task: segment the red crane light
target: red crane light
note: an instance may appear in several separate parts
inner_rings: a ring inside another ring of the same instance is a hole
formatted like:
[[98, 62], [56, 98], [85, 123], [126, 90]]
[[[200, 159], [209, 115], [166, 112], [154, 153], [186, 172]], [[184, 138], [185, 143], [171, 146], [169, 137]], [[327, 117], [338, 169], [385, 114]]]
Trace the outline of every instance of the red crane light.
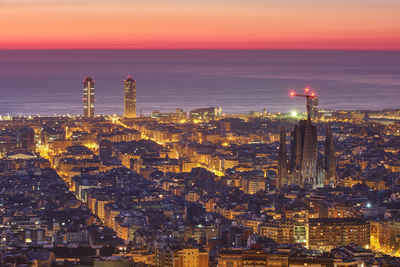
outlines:
[[305, 87], [305, 94], [297, 94], [293, 91], [290, 91], [290, 96], [298, 97], [302, 97], [306, 98], [307, 114], [308, 119], [311, 120], [311, 104], [309, 100], [312, 99], [317, 98], [316, 94], [315, 92], [309, 93], [310, 89], [309, 87]]

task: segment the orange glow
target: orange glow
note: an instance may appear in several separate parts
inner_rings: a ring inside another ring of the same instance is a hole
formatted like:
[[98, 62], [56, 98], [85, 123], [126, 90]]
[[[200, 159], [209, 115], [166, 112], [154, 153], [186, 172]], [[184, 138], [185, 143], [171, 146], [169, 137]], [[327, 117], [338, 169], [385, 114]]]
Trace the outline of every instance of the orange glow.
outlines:
[[153, 49], [160, 48], [170, 48], [263, 49], [267, 48], [288, 49], [365, 49], [400, 50], [400, 17], [398, 13], [400, 1], [394, 0], [387, 0], [384, 5], [379, 1], [369, 1], [361, 4], [358, 0], [336, 1], [305, 0], [298, 3], [285, 0], [257, 1], [223, 0], [171, 0], [168, 4], [160, 0], [134, 1], [118, 0], [111, 2], [103, 0], [93, 1], [61, 0], [57, 1], [43, 0], [2, 0], [0, 6], [0, 34], [1, 38], [0, 49], [25, 49], [98, 48], [130, 49], [139, 48]]
[[293, 92], [290, 92], [290, 96], [295, 96], [295, 92], [291, 91]]
[[311, 92], [311, 96], [315, 96], [315, 95], [314, 91], [312, 94]]
[[227, 142], [223, 142], [221, 145], [225, 147], [228, 147], [229, 145], [229, 143]]
[[306, 94], [308, 91], [309, 93], [309, 88], [307, 86], [305, 89]]

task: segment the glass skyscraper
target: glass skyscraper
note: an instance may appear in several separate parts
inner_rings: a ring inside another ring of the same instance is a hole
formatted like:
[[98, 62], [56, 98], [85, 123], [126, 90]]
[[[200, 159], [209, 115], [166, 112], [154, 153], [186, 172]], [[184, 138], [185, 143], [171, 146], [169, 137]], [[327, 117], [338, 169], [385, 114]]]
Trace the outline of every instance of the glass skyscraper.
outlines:
[[130, 76], [128, 76], [126, 80], [124, 82], [124, 117], [127, 118], [135, 118], [136, 116], [136, 80], [135, 80]]
[[94, 80], [90, 77], [85, 77], [83, 83], [83, 113], [84, 117], [93, 117], [94, 115], [94, 91], [95, 87]]

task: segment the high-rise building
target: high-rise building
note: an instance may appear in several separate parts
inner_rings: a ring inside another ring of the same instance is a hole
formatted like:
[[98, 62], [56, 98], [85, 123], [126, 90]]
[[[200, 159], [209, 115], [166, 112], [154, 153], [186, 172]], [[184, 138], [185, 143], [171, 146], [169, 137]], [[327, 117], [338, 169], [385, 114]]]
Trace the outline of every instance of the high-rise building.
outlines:
[[124, 117], [127, 118], [135, 118], [136, 116], [136, 80], [135, 80], [130, 76], [128, 76], [126, 80], [124, 82]]
[[319, 181], [318, 171], [317, 164], [318, 159], [317, 156], [317, 128], [312, 123], [310, 117], [306, 120], [301, 120], [298, 125], [295, 126], [292, 134], [291, 151], [291, 173], [294, 184], [303, 187], [310, 184], [313, 188], [321, 186], [321, 181]]
[[319, 99], [316, 95], [315, 97], [309, 98], [307, 100], [307, 106], [309, 109], [310, 114], [309, 114], [311, 119], [314, 120], [318, 119], [319, 113]]
[[332, 132], [330, 128], [328, 128], [327, 131], [325, 147], [325, 174], [326, 172], [325, 181], [325, 185], [335, 187], [337, 183], [336, 178], [336, 168], [335, 155], [334, 140]]
[[288, 177], [288, 173], [286, 145], [286, 134], [285, 129], [286, 128], [282, 127], [280, 133], [280, 144], [279, 148], [278, 165], [278, 177], [276, 185], [277, 188], [281, 188], [284, 186], [289, 184]]
[[95, 85], [94, 80], [90, 77], [85, 77], [83, 83], [83, 113], [84, 117], [93, 117], [94, 115], [94, 93]]

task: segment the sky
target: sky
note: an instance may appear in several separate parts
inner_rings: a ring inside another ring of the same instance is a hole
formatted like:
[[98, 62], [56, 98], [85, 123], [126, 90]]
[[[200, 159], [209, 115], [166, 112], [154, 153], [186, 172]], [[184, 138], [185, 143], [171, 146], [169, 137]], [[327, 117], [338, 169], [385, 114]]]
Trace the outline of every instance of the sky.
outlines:
[[337, 49], [372, 50], [400, 50], [400, 0], [111, 0], [0, 0], [0, 49], [179, 49]]

